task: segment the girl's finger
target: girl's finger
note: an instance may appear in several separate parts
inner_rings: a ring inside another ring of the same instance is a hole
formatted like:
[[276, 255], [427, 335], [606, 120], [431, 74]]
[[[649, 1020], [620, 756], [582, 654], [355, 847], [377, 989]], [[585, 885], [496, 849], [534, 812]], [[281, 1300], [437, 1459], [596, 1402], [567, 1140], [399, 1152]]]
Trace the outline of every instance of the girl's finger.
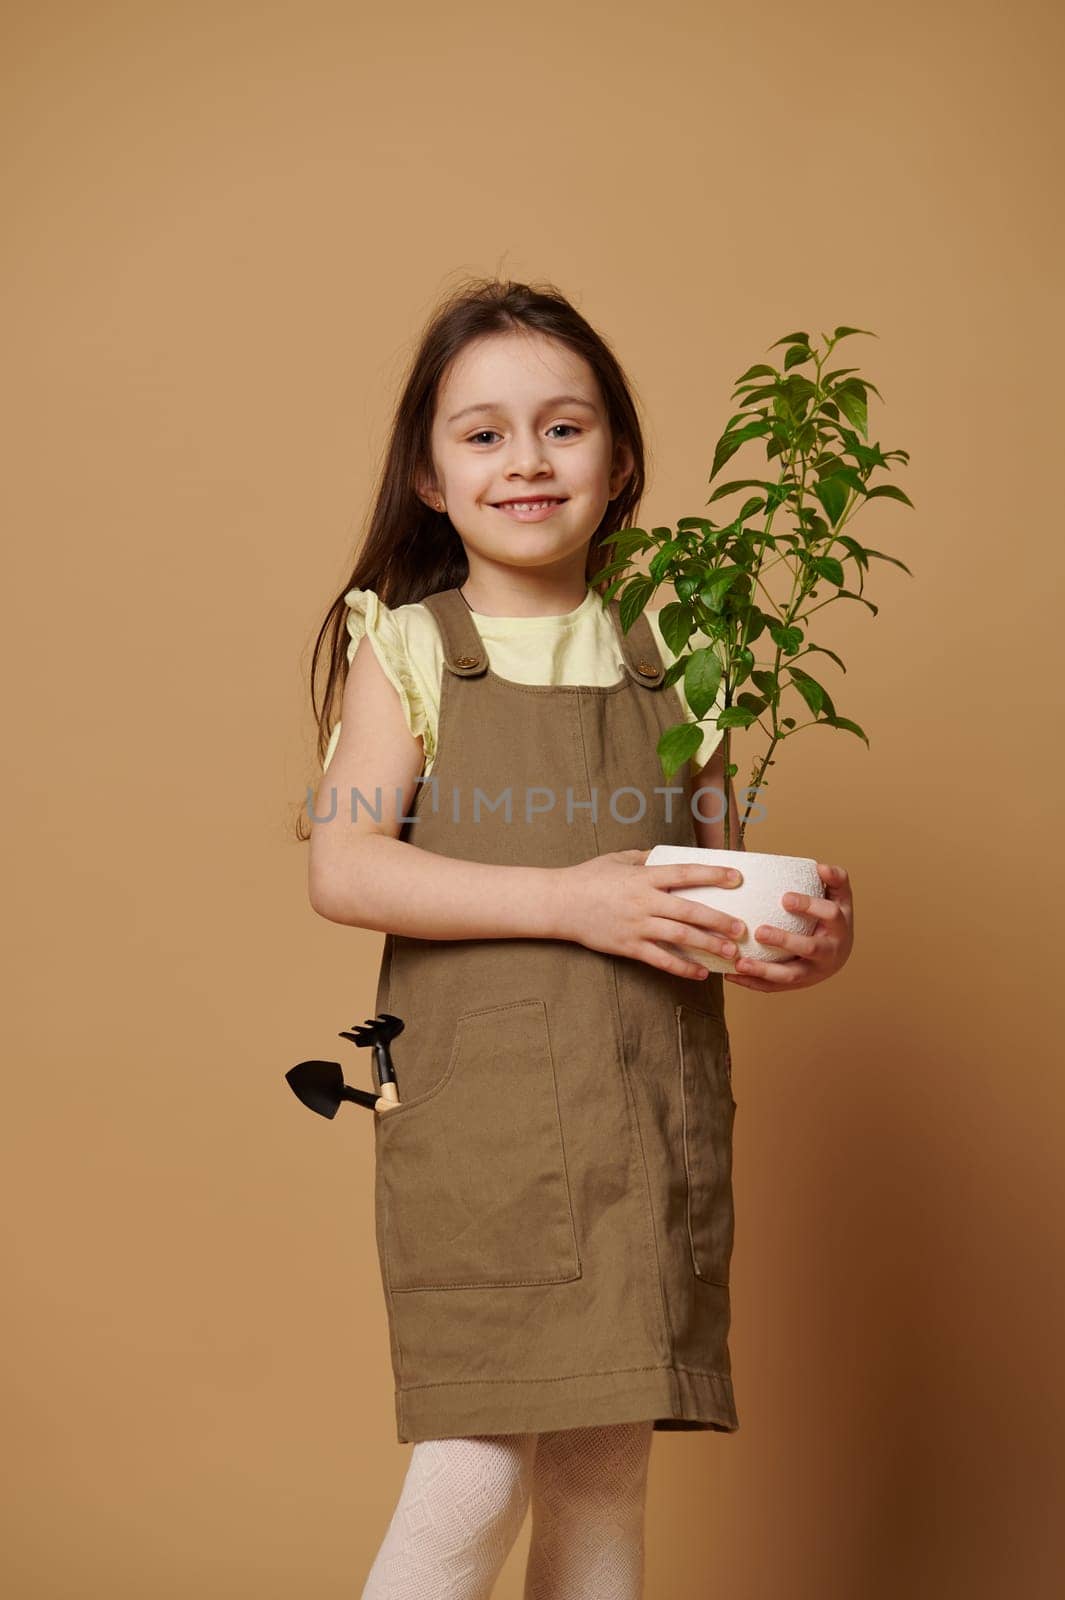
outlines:
[[762, 962], [750, 957], [744, 957], [737, 964], [737, 972], [739, 976], [763, 979], [773, 989], [788, 987], [800, 979], [806, 969], [803, 961], [797, 959], [780, 962]]
[[724, 981], [739, 986], [761, 992], [780, 993], [780, 989], [768, 983], [762, 982], [748, 975], [738, 974], [723, 974]]
[[735, 942], [705, 927], [673, 922], [667, 918], [651, 917], [645, 925], [652, 938], [667, 939], [670, 943], [684, 947], [690, 945], [695, 949], [705, 949], [729, 958], [736, 954], [737, 948]]
[[697, 962], [689, 961], [671, 954], [652, 942], [646, 941], [637, 946], [633, 954], [639, 959], [656, 968], [675, 975], [687, 978], [702, 979], [707, 975], [707, 969]]
[[780, 904], [786, 909], [801, 914], [812, 915], [823, 921], [829, 921], [840, 914], [840, 908], [838, 902], [790, 891], [781, 896]]
[[735, 888], [742, 882], [742, 873], [737, 869], [678, 862], [652, 865], [647, 868], [647, 875], [652, 885], [662, 889], [688, 887], [714, 887]]
[[809, 958], [817, 954], [820, 947], [820, 936], [816, 934], [806, 935], [781, 929], [773, 925], [757, 928], [754, 939], [760, 944], [783, 949], [802, 957]]
[[[746, 926], [731, 914], [689, 899], [683, 896], [663, 892], [655, 899], [659, 909], [652, 913], [661, 919], [692, 925], [699, 929], [713, 932], [724, 937], [739, 937], [746, 932]], [[712, 924], [706, 922], [707, 915], [716, 919]]]

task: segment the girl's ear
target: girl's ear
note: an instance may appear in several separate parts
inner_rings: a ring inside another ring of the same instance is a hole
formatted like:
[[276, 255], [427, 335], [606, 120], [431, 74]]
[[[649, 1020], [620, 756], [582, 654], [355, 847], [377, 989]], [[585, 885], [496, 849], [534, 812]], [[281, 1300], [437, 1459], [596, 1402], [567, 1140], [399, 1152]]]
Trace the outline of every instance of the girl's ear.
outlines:
[[622, 438], [615, 443], [613, 464], [610, 476], [610, 500], [616, 499], [623, 489], [633, 470], [635, 462], [633, 453], [627, 439]]
[[434, 511], [441, 511], [445, 508], [443, 498], [432, 485], [423, 480], [419, 480], [416, 484], [416, 492], [419, 498]]

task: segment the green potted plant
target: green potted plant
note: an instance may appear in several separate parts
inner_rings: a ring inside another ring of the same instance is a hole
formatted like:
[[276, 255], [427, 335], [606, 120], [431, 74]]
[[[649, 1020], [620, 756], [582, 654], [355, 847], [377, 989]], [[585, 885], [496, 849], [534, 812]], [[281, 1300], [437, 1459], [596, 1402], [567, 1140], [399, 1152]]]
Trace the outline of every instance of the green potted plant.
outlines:
[[[667, 668], [665, 686], [682, 678], [688, 706], [699, 720], [670, 727], [659, 740], [658, 755], [666, 781], [700, 748], [702, 721], [721, 729], [724, 767], [723, 850], [657, 845], [646, 865], [688, 861], [738, 865], [745, 879], [739, 888], [676, 890], [735, 914], [751, 928], [763, 923], [802, 933], [812, 931], [814, 920], [785, 911], [779, 897], [788, 890], [820, 896], [824, 889], [813, 858], [745, 851], [746, 822], [782, 744], [807, 727], [821, 725], [850, 732], [870, 744], [862, 727], [839, 712], [809, 658], [819, 652], [847, 671], [838, 654], [810, 637], [809, 619], [836, 601], [856, 600], [876, 615], [879, 608], [863, 595], [870, 560], [888, 561], [912, 575], [903, 561], [862, 545], [849, 530], [859, 510], [874, 497], [913, 503], [894, 483], [869, 484], [873, 472], [910, 455], [868, 442], [867, 391], [880, 392], [853, 367], [824, 370], [837, 342], [868, 330], [840, 326], [818, 349], [805, 332], [790, 333], [768, 348], [787, 347], [782, 370], [759, 362], [738, 378], [731, 398], [743, 397], [716, 445], [710, 483], [746, 442], [762, 438], [773, 476], [736, 478], [718, 485], [706, 505], [743, 494], [736, 516], [720, 526], [705, 517], [681, 517], [675, 527], [625, 528], [608, 537], [614, 557], [592, 580], [610, 579], [603, 605], [619, 594], [620, 619], [626, 633], [662, 584], [672, 585], [676, 598], [658, 613], [662, 635], [677, 659]], [[765, 738], [736, 804], [746, 801], [736, 841], [732, 841], [728, 786], [738, 767], [732, 758], [733, 732], [757, 727]], [[788, 953], [747, 936], [738, 953], [767, 961], [784, 959]], [[735, 961], [701, 950], [695, 957], [714, 971], [734, 971]], [[636, 563], [650, 555], [646, 572]]]

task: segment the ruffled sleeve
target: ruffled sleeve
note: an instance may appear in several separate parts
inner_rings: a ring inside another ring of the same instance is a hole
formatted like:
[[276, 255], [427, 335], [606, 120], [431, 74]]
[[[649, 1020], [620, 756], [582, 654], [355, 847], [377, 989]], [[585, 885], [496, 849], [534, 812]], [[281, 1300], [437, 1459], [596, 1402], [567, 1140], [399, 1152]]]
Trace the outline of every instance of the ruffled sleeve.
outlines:
[[[435, 753], [435, 732], [415, 663], [412, 659], [400, 613], [410, 608], [389, 609], [372, 589], [351, 588], [343, 595], [347, 608], [345, 623], [349, 638], [347, 661], [350, 666], [359, 642], [364, 635], [369, 635], [372, 647], [383, 672], [397, 692], [408, 727], [413, 735], [422, 737], [428, 767]], [[339, 720], [332, 730], [323, 765], [323, 771], [328, 767], [339, 740], [341, 724]]]
[[[724, 707], [724, 683], [721, 684], [713, 708], [706, 713], [708, 720], [701, 723], [702, 741], [691, 759], [693, 769], [697, 772], [703, 768], [712, 756], [723, 738], [723, 731], [714, 725], [713, 716]], [[648, 610], [645, 614], [650, 622], [663, 664], [668, 668], [677, 658], [664, 639], [659, 624], [657, 611], [653, 612]], [[694, 723], [700, 721], [688, 705], [684, 689], [683, 675], [674, 684], [686, 720]], [[690, 637], [685, 653], [707, 646], [712, 642], [709, 637], [697, 630]]]

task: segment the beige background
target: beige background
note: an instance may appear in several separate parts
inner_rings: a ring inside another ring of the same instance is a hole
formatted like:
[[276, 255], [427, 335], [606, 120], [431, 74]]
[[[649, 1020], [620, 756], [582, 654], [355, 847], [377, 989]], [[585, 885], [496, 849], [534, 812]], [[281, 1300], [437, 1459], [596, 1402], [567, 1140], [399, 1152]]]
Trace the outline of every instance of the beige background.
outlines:
[[[819, 635], [848, 662], [835, 697], [873, 743], [817, 729], [792, 743], [774, 770], [773, 808], [748, 845], [845, 863], [856, 887], [856, 952], [839, 979], [793, 997], [728, 991], [739, 1105], [733, 1359], [741, 1431], [655, 1440], [649, 1494], [647, 1595], [757, 1599], [1051, 1596], [1060, 1572], [1063, 1475], [1060, 914], [1060, 662], [1054, 650], [1060, 581], [1062, 19], [1050, 3], [991, 4], [562, 6], [87, 3], [3, 8], [4, 373], [6, 940], [3, 1568], [12, 1597], [355, 1597], [394, 1508], [411, 1449], [398, 1445], [372, 1226], [372, 1126], [357, 1110], [328, 1125], [300, 1109], [281, 1078], [293, 1060], [347, 1050], [335, 1034], [371, 1012], [381, 936], [325, 923], [306, 902], [306, 851], [288, 832], [310, 762], [309, 646], [361, 533], [394, 396], [419, 328], [441, 294], [468, 271], [553, 280], [615, 344], [641, 400], [653, 468], [645, 518], [699, 514], [733, 379], [783, 333], [853, 323], [878, 333], [840, 348], [880, 388], [871, 434], [913, 455], [902, 482], [917, 509], [874, 503], [853, 531], [914, 569], [875, 565], [868, 592], [882, 612], [838, 604]], [[496, 1593], [519, 1596], [528, 1523]]]

